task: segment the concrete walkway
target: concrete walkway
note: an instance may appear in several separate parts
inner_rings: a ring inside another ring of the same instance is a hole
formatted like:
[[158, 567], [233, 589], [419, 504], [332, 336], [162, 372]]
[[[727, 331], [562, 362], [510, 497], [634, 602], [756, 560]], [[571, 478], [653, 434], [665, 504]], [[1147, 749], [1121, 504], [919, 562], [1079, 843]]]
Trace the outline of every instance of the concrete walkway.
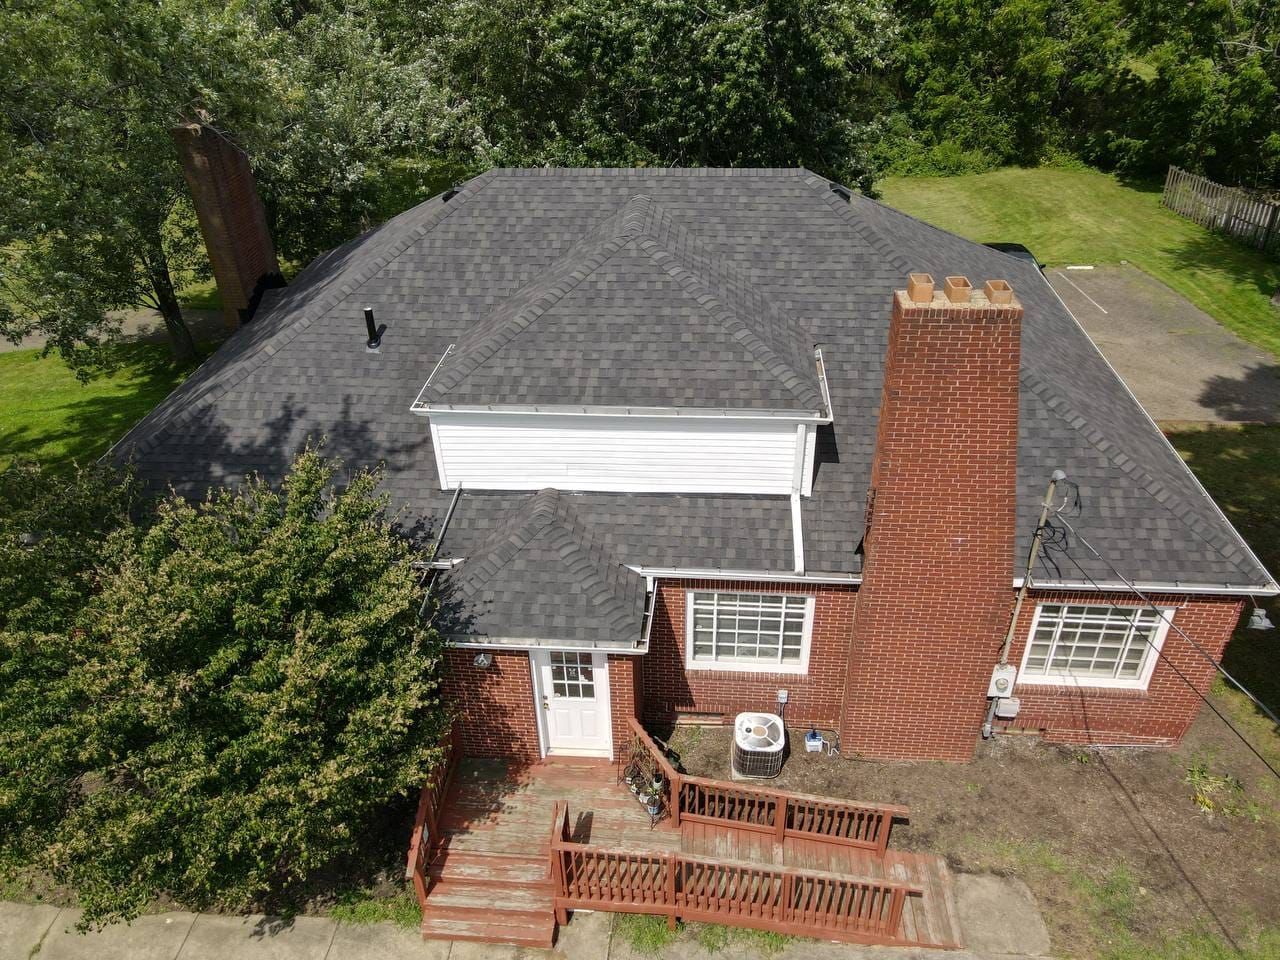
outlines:
[[[74, 929], [79, 911], [48, 906], [0, 902], [0, 960], [311, 960], [569, 960], [645, 960], [613, 930], [614, 915], [578, 912], [562, 930], [554, 950], [483, 944], [421, 940], [417, 932], [390, 924], [350, 925], [319, 917], [301, 917], [288, 921], [260, 916], [234, 917], [176, 912], [143, 916], [129, 925], [115, 924], [97, 933], [79, 934]], [[1044, 957], [1049, 948], [1048, 935], [1033, 897], [1023, 884], [996, 876], [958, 876], [957, 898], [967, 950], [953, 951], [857, 947], [832, 943], [796, 942], [769, 957], [775, 960], [1026, 960]], [[764, 954], [744, 944], [732, 944], [712, 956], [691, 939], [683, 939], [663, 950], [662, 957], [682, 960], [763, 960]]]
[[[121, 340], [131, 342], [168, 343], [168, 336], [159, 312], [148, 309], [117, 311], [111, 314], [121, 320]], [[197, 309], [184, 309], [183, 315], [193, 336], [197, 342], [223, 339], [230, 333], [221, 311]], [[0, 337], [0, 353], [44, 348], [47, 338], [34, 334], [16, 344]]]

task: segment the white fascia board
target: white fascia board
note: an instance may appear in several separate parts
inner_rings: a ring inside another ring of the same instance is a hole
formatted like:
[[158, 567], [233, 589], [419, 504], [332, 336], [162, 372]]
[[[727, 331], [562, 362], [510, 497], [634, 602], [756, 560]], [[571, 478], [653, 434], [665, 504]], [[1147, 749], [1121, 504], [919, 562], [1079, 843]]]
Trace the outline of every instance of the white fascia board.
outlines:
[[550, 638], [508, 638], [496, 637], [485, 640], [466, 639], [466, 635], [452, 635], [447, 638], [448, 646], [461, 649], [526, 651], [535, 649], [540, 650], [574, 652], [590, 651], [627, 656], [638, 656], [647, 653], [648, 647], [647, 640], [629, 647], [613, 646], [588, 643], [573, 643], [562, 639]]
[[717, 568], [670, 568], [629, 565], [628, 569], [647, 577], [658, 579], [687, 579], [736, 580], [756, 582], [803, 582], [829, 584], [856, 585], [861, 583], [861, 577], [853, 574], [829, 573], [810, 573], [798, 574], [793, 571], [740, 570]]
[[831, 418], [819, 412], [807, 413], [779, 410], [707, 409], [702, 408], [554, 405], [534, 406], [497, 404], [479, 405], [424, 404], [415, 402], [411, 409], [413, 413], [428, 417], [434, 414], [490, 414], [494, 413], [537, 416], [625, 417], [730, 420], [756, 421], [760, 420], [820, 424], [831, 423]]
[[[628, 565], [628, 569], [644, 576], [656, 579], [688, 579], [735, 580], [753, 582], [805, 582], [826, 584], [861, 585], [862, 575], [836, 573], [777, 571], [712, 568], [689, 568]], [[1135, 582], [1134, 586], [1143, 591], [1202, 595], [1267, 596], [1280, 595], [1280, 588], [1273, 584], [1265, 587], [1224, 584], [1220, 585], [1173, 582]], [[1092, 583], [1060, 580], [1051, 581], [1034, 579], [1031, 590], [1063, 590], [1077, 592], [1131, 592], [1129, 587], [1122, 583], [1099, 583], [1096, 587]], [[1013, 578], [1011, 589], [1019, 589], [1022, 585], [1022, 577]]]
[[[1146, 581], [1133, 581], [1133, 586], [1144, 592], [1208, 595], [1259, 596], [1280, 596], [1280, 587], [1273, 583], [1264, 587], [1244, 585]], [[1047, 590], [1061, 590], [1077, 592], [1109, 592], [1132, 593], [1130, 586], [1122, 582], [1096, 582], [1057, 580], [1050, 581], [1033, 578], [1031, 585], [1032, 591]], [[1014, 590], [1022, 587], [1023, 578], [1019, 577], [1013, 581]]]

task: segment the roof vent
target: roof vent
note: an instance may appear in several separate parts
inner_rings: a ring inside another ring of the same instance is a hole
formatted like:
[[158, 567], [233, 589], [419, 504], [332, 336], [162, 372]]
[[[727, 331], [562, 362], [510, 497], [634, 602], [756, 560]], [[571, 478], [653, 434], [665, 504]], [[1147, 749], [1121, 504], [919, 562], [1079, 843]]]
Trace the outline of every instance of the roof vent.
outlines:
[[851, 201], [852, 194], [850, 190], [842, 185], [837, 183], [832, 183], [830, 186], [831, 191], [847, 202]]
[[442, 202], [448, 202], [461, 192], [462, 186], [462, 182], [456, 182], [449, 187], [442, 195]]
[[363, 310], [367, 333], [368, 337], [366, 345], [369, 351], [375, 351], [379, 349], [381, 342], [382, 336], [386, 329], [385, 325], [379, 326], [375, 325], [374, 313], [372, 307], [365, 307]]

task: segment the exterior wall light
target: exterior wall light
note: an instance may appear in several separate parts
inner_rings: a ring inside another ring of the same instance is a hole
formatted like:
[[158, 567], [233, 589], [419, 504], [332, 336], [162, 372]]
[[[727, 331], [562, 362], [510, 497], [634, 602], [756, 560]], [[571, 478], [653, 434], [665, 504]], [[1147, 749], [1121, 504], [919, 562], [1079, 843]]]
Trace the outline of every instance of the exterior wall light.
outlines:
[[493, 659], [491, 653], [485, 652], [476, 655], [473, 660], [473, 665], [478, 668], [483, 669], [487, 669], [492, 665]]

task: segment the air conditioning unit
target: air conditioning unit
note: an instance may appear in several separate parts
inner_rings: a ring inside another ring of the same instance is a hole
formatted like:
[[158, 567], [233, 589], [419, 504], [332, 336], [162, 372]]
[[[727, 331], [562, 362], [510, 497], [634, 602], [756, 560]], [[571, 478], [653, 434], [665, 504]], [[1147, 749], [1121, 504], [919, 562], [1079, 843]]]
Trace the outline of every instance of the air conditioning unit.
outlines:
[[781, 717], [773, 714], [748, 712], [738, 714], [735, 720], [732, 765], [734, 774], [741, 777], [766, 779], [778, 776], [782, 766], [785, 743], [785, 729]]

